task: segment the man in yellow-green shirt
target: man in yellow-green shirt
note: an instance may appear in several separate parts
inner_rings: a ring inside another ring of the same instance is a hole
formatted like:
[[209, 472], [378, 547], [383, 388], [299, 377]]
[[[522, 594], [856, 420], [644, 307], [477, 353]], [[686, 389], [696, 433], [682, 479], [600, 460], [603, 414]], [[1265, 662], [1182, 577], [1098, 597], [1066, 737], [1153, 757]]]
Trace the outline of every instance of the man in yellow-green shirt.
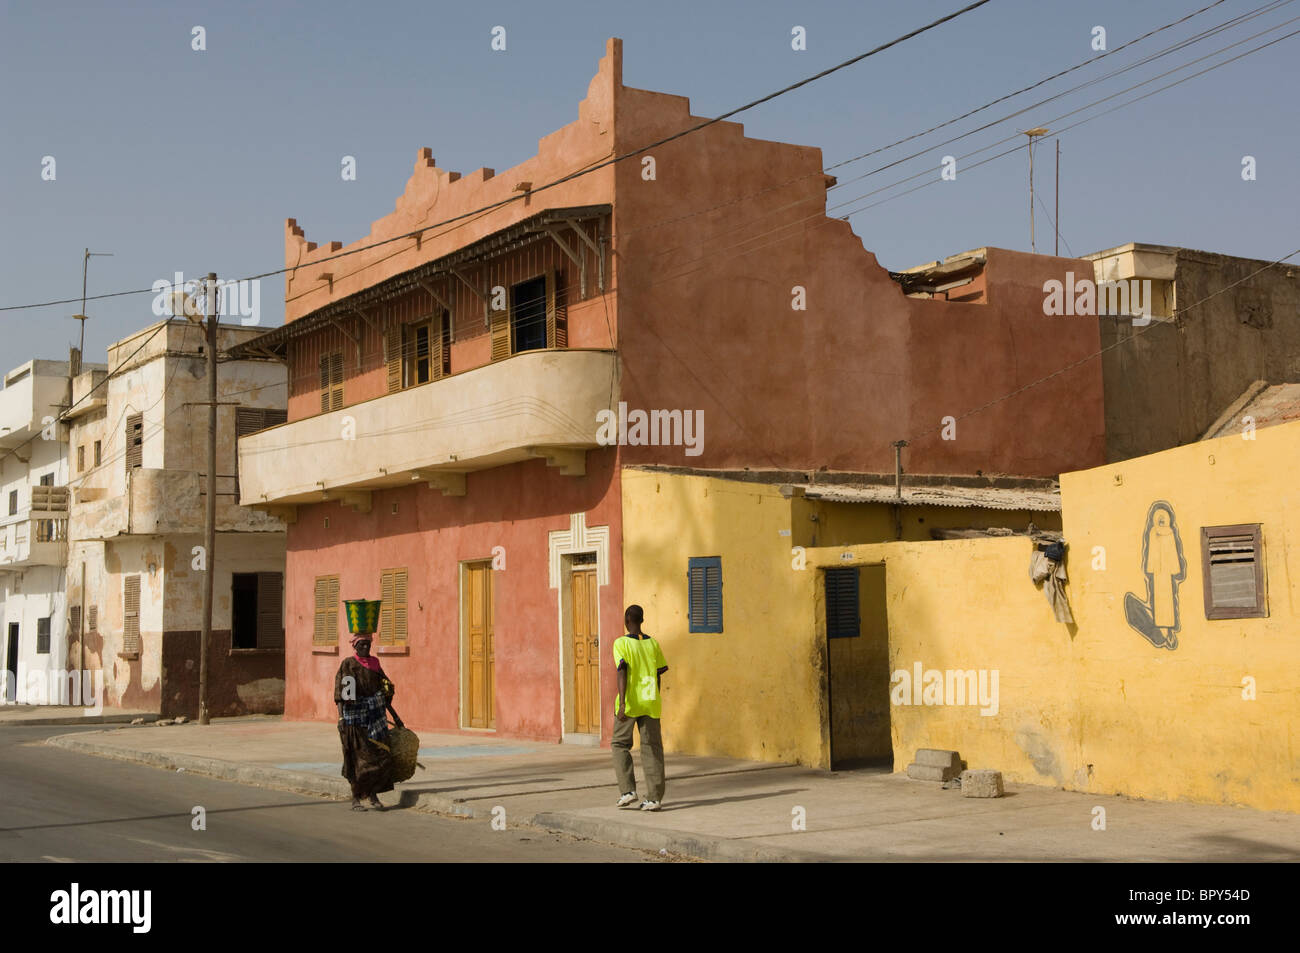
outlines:
[[[638, 808], [644, 811], [659, 811], [665, 787], [663, 751], [660, 730], [661, 705], [660, 678], [669, 669], [658, 642], [641, 631], [644, 615], [640, 605], [630, 605], [625, 612], [626, 635], [616, 640], [613, 647], [618, 683], [612, 749], [615, 770], [621, 795], [617, 802], [618, 808]], [[646, 797], [638, 803], [631, 750], [634, 724], [640, 733], [643, 770], [647, 786]]]

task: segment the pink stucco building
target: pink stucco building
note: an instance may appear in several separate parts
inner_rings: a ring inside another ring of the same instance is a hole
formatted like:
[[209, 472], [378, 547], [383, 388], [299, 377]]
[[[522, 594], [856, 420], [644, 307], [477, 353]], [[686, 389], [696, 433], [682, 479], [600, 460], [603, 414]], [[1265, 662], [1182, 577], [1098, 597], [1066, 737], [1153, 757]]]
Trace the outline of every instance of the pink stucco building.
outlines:
[[[396, 208], [353, 245], [309, 242], [294, 219], [286, 224], [286, 323], [237, 351], [283, 358], [289, 369], [288, 422], [239, 441], [241, 503], [265, 508], [288, 520], [286, 583], [286, 716], [333, 720], [332, 678], [346, 645], [340, 600], [384, 597], [382, 663], [399, 687], [395, 705], [414, 728], [491, 730], [519, 737], [609, 742], [615, 675], [607, 657], [633, 593], [622, 590], [620, 472], [633, 464], [728, 470], [894, 472], [894, 440], [906, 439], [909, 473], [1048, 476], [1105, 462], [1097, 321], [1044, 317], [1042, 283], [1090, 264], [988, 248], [968, 257], [959, 295], [889, 275], [844, 222], [824, 215], [829, 184], [819, 149], [746, 138], [738, 123], [718, 123], [614, 164], [600, 165], [697, 124], [685, 98], [623, 86], [621, 41], [611, 40], [574, 121], [540, 140], [536, 156], [499, 175], [483, 168], [464, 176], [439, 168], [424, 148]], [[667, 442], [609, 444], [608, 421], [659, 411]], [[1082, 361], [1052, 381], [963, 417], [1051, 371]], [[940, 422], [958, 417], [957, 439], [942, 439]]]

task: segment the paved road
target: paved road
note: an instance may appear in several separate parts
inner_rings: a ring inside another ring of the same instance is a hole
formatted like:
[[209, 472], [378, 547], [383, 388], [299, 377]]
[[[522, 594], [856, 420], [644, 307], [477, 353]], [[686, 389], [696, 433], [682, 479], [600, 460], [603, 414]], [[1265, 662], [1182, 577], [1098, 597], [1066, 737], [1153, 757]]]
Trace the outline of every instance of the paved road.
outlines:
[[[666, 859], [656, 854], [604, 845], [560, 834], [521, 828], [494, 831], [489, 821], [446, 818], [404, 809], [356, 814], [341, 803], [84, 755], [42, 745], [44, 737], [70, 732], [69, 727], [27, 727], [0, 725], [0, 862], [374, 862], [379, 861], [660, 862]], [[206, 810], [206, 831], [192, 830], [193, 807]]]

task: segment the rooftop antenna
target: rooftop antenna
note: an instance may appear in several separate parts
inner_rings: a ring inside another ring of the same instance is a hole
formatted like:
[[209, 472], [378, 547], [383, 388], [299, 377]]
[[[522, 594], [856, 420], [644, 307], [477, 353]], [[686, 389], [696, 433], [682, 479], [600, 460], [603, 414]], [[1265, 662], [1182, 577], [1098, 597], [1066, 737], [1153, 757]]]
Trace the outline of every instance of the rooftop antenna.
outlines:
[[81, 357], [84, 352], [84, 329], [87, 318], [85, 311], [85, 306], [87, 287], [87, 274], [89, 257], [95, 256], [112, 257], [114, 253], [91, 253], [87, 247], [83, 255], [83, 289], [81, 305], [81, 312], [73, 316], [80, 324], [80, 331], [78, 353], [78, 366], [73, 373], [79, 372]]
[[1033, 178], [1033, 147], [1036, 139], [1049, 133], [1049, 129], [1045, 127], [1036, 127], [1023, 132], [1028, 138], [1029, 164], [1029, 196], [1031, 219], [1031, 251], [1036, 253], [1034, 207]]

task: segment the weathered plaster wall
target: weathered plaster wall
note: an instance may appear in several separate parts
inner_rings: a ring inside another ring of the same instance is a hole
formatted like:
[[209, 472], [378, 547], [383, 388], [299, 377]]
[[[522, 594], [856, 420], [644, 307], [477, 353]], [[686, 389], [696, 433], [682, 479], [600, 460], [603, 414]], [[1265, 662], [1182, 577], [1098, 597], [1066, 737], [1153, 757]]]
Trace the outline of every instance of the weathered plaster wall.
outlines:
[[[1100, 317], [1101, 343], [1109, 349], [1104, 356], [1106, 407], [1107, 460], [1118, 461], [1196, 441], [1256, 379], [1275, 384], [1300, 381], [1300, 272], [1294, 265], [1266, 268], [1267, 263], [1204, 252], [1175, 249], [1175, 308], [1189, 310], [1174, 322], [1159, 322], [1135, 329], [1129, 321]], [[1223, 290], [1239, 281], [1244, 282], [1231, 290]]]
[[[602, 661], [621, 632], [621, 524], [616, 454], [612, 449], [588, 452], [585, 477], [562, 476], [538, 460], [468, 475], [465, 497], [445, 497], [423, 485], [374, 493], [370, 513], [358, 513], [332, 502], [299, 507], [297, 522], [288, 527], [286, 716], [293, 719], [334, 721], [333, 679], [341, 658], [350, 653], [341, 601], [354, 598], [379, 599], [382, 569], [408, 568], [409, 654], [382, 656], [383, 666], [397, 686], [396, 708], [414, 729], [455, 729], [460, 725], [461, 561], [492, 560], [494, 547], [503, 546], [506, 570], [494, 572], [496, 732], [507, 735], [557, 741], [561, 737], [558, 592], [548, 582], [548, 532], [569, 529], [571, 513], [584, 513], [587, 527], [610, 527], [609, 583], [599, 590]], [[339, 645], [324, 650], [312, 646], [315, 576], [335, 574], [340, 576]], [[613, 672], [603, 663], [601, 681], [604, 711], [612, 711]], [[606, 718], [601, 734], [608, 739], [612, 727]]]
[[[988, 248], [986, 303], [908, 299], [844, 221], [825, 217], [826, 192], [820, 149], [745, 138], [738, 123], [719, 123], [652, 150], [657, 177], [647, 182], [638, 162], [618, 165], [614, 217], [625, 399], [630, 408], [701, 408], [705, 419], [704, 454], [692, 459], [654, 447], [629, 447], [629, 462], [673, 462], [702, 467], [750, 466], [879, 471], [893, 469], [892, 440], [907, 439], [910, 472], [1049, 474], [1104, 462], [1101, 373], [1095, 320], [1043, 316], [1043, 282], [1067, 272], [1091, 273], [1091, 263]], [[618, 150], [629, 151], [700, 122], [683, 98], [618, 86], [616, 105]], [[959, 420], [955, 440], [942, 440], [938, 431], [944, 416], [960, 417], [1081, 359], [1081, 365], [1027, 392]], [[796, 287], [806, 294], [806, 310], [792, 310]]]
[[[790, 536], [792, 508], [776, 487], [629, 469], [623, 471], [625, 601], [642, 605], [646, 614], [644, 629], [660, 642], [670, 669], [663, 681], [663, 735], [666, 748], [674, 752], [820, 765], [827, 760], [823, 734], [825, 653], [815, 636], [812, 604], [795, 598], [798, 572], [792, 569]], [[722, 556], [723, 633], [689, 633], [687, 571], [690, 556]]]
[[[906, 765], [919, 747], [956, 748], [971, 767], [999, 768], [1008, 779], [1098, 793], [1245, 805], [1266, 810], [1300, 811], [1300, 770], [1294, 755], [1300, 718], [1293, 635], [1300, 624], [1300, 499], [1290, 474], [1300, 454], [1300, 423], [1263, 429], [1252, 442], [1231, 436], [1062, 477], [1065, 537], [1070, 544], [1068, 597], [1077, 623], [1057, 624], [1045, 599], [1027, 579], [1031, 545], [1022, 539], [884, 544], [851, 547], [851, 564], [885, 563], [891, 668], [908, 670], [918, 661], [926, 668], [999, 672], [998, 714], [981, 715], [978, 706], [896, 705], [893, 709], [894, 765]], [[1259, 522], [1263, 529], [1269, 617], [1212, 621], [1205, 618], [1201, 577], [1200, 527]], [[1124, 600], [1128, 592], [1144, 599], [1143, 538], [1150, 505], [1163, 499], [1175, 512], [1187, 576], [1177, 587], [1181, 625], [1175, 650], [1155, 647], [1126, 622]], [[809, 550], [809, 566], [846, 565], [841, 547]]]
[[[16, 701], [21, 704], [44, 704], [58, 701], [49, 697], [50, 688], [49, 673], [62, 670], [66, 643], [66, 617], [63, 587], [64, 569], [60, 566], [33, 566], [22, 572], [0, 576], [0, 586], [6, 590], [0, 606], [0, 634], [6, 647], [10, 624], [19, 624], [18, 676], [15, 686]], [[38, 621], [43, 618], [50, 619], [50, 649], [45, 654], [37, 651]]]
[[[105, 386], [107, 405], [77, 418], [71, 429], [71, 446], [86, 446], [86, 470], [73, 475], [68, 585], [71, 604], [83, 604], [81, 566], [86, 567], [85, 606], [98, 606], [98, 634], [86, 634], [86, 666], [105, 670], [106, 704], [155, 710], [184, 708], [189, 674], [181, 656], [197, 663], [197, 646], [185, 656], [187, 634], [200, 627], [201, 574], [192, 571], [193, 547], [201, 543], [204, 501], [201, 473], [206, 465], [206, 418], [207, 383], [202, 330], [184, 321], [173, 321], [161, 329], [151, 326], [109, 347], [109, 365], [122, 371]], [[226, 639], [214, 636], [213, 653], [225, 644], [213, 668], [214, 704], [221, 698], [221, 713], [238, 713], [236, 684], [256, 682], [250, 710], [268, 711], [266, 682], [284, 676], [281, 652], [257, 659], [228, 657], [231, 572], [283, 571], [284, 525], [262, 513], [238, 506], [235, 497], [235, 406], [218, 408], [217, 523], [220, 535], [217, 549], [213, 629]], [[253, 407], [285, 407], [285, 368], [268, 360], [221, 363], [218, 398]], [[122, 657], [124, 576], [141, 574], [140, 658]], [[143, 413], [142, 467], [128, 471], [125, 462], [125, 421], [133, 413]], [[260, 332], [256, 328], [220, 326], [219, 341], [223, 349]], [[73, 642], [66, 653], [70, 663], [80, 664], [81, 646]], [[93, 465], [93, 442], [101, 440], [101, 466]], [[164, 655], [168, 657], [173, 684], [165, 684]]]
[[[796, 546], [813, 555], [817, 546], [840, 546], [894, 539], [893, 506], [783, 498], [778, 486], [628, 468], [623, 475], [625, 601], [643, 605], [647, 614], [646, 630], [661, 641], [672, 671], [665, 681], [664, 738], [673, 751], [830, 766], [827, 700], [827, 642], [820, 607], [824, 597], [811, 561], [805, 569]], [[722, 557], [724, 632], [717, 634], [689, 633], [687, 577], [689, 558], [699, 556]], [[1012, 517], [1059, 523], [1059, 514], [1032, 514], [990, 510], [906, 507], [905, 529], [909, 539], [928, 540], [931, 526], [1017, 525]], [[882, 720], [887, 712], [840, 697], [840, 716]], [[840, 663], [863, 671], [867, 648], [858, 653], [839, 645]], [[863, 603], [864, 647], [876, 624], [875, 607]], [[869, 696], [879, 701], [882, 672], [872, 672]], [[872, 581], [863, 580], [864, 599]], [[840, 565], [838, 548], [832, 564]]]

